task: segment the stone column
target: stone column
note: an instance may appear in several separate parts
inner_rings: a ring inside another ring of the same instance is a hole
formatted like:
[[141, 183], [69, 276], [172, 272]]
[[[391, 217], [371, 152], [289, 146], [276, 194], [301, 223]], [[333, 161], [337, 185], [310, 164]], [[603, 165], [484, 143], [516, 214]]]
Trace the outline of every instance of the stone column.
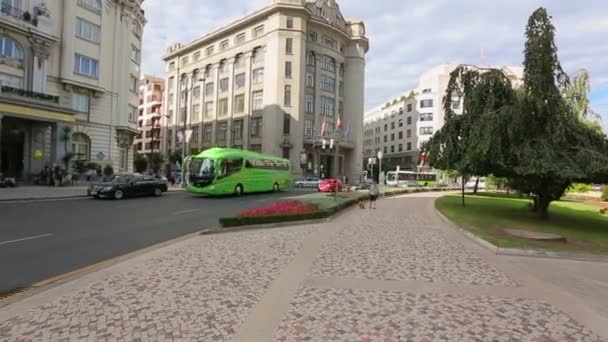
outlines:
[[32, 48], [34, 56], [32, 84], [32, 89], [34, 92], [45, 93], [47, 92], [47, 60], [50, 54], [50, 44], [41, 40], [34, 38], [30, 38], [30, 42], [32, 43]]
[[242, 141], [243, 149], [247, 150], [249, 149], [250, 131], [252, 110], [251, 95], [251, 91], [252, 63], [252, 58], [254, 52], [250, 51], [243, 54], [241, 58], [244, 58], [245, 64], [246, 84], [245, 89], [246, 87], [244, 102], [244, 113], [246, 113], [243, 119], [243, 134]]

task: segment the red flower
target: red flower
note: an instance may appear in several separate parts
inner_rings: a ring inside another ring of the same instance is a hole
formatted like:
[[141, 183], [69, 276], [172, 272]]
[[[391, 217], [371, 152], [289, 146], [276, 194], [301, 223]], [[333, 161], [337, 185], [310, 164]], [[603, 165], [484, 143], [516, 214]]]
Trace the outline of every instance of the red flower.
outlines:
[[268, 206], [250, 209], [240, 212], [236, 215], [239, 217], [257, 217], [261, 216], [282, 215], [290, 214], [307, 213], [316, 211], [318, 209], [313, 205], [305, 204], [300, 202], [294, 201], [284, 201], [280, 202], [276, 202]]

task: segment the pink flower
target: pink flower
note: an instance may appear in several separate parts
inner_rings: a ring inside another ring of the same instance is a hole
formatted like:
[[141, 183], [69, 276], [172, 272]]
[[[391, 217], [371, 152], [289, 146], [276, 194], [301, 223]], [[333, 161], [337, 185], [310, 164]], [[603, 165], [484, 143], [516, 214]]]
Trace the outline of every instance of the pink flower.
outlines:
[[306, 204], [300, 202], [294, 201], [284, 201], [280, 202], [276, 202], [268, 206], [250, 209], [240, 212], [236, 215], [239, 217], [256, 217], [263, 216], [282, 215], [303, 213], [307, 213], [316, 211], [317, 209], [314, 205]]

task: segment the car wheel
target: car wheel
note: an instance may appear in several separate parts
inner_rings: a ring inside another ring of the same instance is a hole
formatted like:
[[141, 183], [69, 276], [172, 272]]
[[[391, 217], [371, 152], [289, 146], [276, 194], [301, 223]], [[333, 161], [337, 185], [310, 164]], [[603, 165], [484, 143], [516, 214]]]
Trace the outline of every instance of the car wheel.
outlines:
[[114, 199], [119, 200], [123, 199], [124, 195], [125, 194], [121, 191], [123, 190], [116, 190], [114, 194]]
[[243, 189], [242, 184], [241, 186], [240, 184], [235, 187], [234, 194], [237, 196], [241, 196], [243, 193]]
[[274, 183], [273, 188], [273, 192], [278, 193], [280, 190], [279, 184], [278, 183]]
[[156, 197], [160, 197], [161, 196], [163, 192], [161, 188], [155, 188], [154, 191], [153, 195]]

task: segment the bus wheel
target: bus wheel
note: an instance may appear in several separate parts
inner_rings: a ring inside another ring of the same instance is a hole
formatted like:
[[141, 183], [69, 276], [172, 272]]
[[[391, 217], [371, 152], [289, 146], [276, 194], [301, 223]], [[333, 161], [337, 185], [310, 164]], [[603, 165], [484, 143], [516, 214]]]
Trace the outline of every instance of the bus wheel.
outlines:
[[242, 184], [241, 186], [240, 184], [235, 187], [234, 194], [237, 196], [241, 196], [243, 193], [243, 189]]
[[277, 183], [276, 182], [273, 186], [273, 192], [278, 193], [280, 190], [279, 184]]

